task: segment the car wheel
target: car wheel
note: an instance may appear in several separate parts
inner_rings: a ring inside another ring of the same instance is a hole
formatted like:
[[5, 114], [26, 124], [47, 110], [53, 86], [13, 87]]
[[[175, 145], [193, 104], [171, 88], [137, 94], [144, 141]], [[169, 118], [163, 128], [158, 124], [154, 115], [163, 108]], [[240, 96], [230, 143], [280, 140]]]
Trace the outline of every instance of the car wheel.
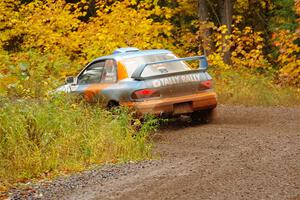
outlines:
[[119, 103], [115, 101], [109, 101], [107, 105], [107, 107], [110, 111], [111, 110], [115, 109], [119, 107]]
[[113, 114], [117, 114], [119, 112], [119, 108], [120, 106], [118, 102], [114, 101], [109, 101], [107, 105], [107, 110], [111, 112]]
[[205, 109], [207, 110], [196, 111], [191, 114], [191, 119], [193, 123], [201, 123], [205, 124], [210, 123], [214, 120], [215, 114], [215, 109]]

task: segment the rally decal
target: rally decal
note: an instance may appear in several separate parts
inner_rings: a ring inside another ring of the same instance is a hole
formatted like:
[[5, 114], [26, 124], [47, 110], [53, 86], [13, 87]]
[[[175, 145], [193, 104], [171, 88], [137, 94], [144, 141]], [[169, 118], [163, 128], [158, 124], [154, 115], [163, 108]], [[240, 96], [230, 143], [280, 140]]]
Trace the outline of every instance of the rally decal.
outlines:
[[155, 80], [152, 81], [153, 88], [154, 87], [162, 87], [170, 85], [178, 84], [182, 83], [195, 82], [199, 82], [201, 79], [201, 75], [199, 74], [187, 74], [189, 75], [184, 75], [168, 77]]

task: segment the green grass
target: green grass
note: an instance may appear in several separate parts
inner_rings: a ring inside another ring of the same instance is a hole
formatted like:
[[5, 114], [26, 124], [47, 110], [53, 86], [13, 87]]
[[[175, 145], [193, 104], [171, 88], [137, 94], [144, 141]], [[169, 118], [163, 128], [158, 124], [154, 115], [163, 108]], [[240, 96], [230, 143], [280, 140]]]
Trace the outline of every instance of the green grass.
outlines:
[[300, 94], [299, 89], [292, 87], [285, 86], [281, 86], [274, 84], [272, 77], [254, 74], [249, 72], [237, 72], [232, 70], [218, 73], [219, 72], [213, 71], [212, 73], [215, 83], [215, 89], [218, 95], [218, 99], [221, 104], [237, 105], [256, 106], [300, 106]]
[[122, 109], [113, 114], [100, 108], [96, 105], [89, 105], [83, 102], [76, 102], [68, 97], [61, 96], [47, 101], [37, 101], [21, 100], [12, 102], [7, 99], [0, 99], [0, 188], [4, 186], [8, 186], [16, 182], [36, 178], [42, 178], [46, 176], [53, 176], [62, 173], [84, 170], [95, 164], [114, 163], [143, 160], [151, 158], [151, 152], [152, 144], [148, 138], [150, 131], [156, 128], [157, 120], [152, 118], [147, 119], [143, 125], [136, 131], [135, 123], [139, 125], [138, 120], [133, 124], [134, 119], [128, 110]]

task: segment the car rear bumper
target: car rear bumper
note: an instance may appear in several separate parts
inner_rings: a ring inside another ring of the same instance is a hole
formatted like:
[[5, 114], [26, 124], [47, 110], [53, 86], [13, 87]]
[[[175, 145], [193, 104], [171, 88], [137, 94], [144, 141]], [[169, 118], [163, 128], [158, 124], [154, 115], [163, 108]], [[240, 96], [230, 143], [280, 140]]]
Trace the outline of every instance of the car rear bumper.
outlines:
[[216, 107], [217, 103], [217, 96], [215, 92], [204, 92], [200, 93], [178, 97], [174, 97], [159, 99], [151, 100], [140, 102], [132, 102], [124, 103], [121, 105], [129, 106], [135, 108], [138, 113], [143, 115], [143, 114], [166, 115], [172, 115], [185, 114], [200, 110], [208, 109]]

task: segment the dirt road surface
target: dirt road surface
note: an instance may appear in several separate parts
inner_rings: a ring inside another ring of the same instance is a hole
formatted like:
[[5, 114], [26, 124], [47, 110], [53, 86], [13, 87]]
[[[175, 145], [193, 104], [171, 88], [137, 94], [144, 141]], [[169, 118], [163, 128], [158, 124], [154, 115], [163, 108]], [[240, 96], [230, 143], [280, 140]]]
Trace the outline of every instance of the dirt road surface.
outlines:
[[122, 200], [143, 199], [277, 199], [300, 200], [300, 108], [291, 108], [277, 107], [269, 108], [234, 106], [218, 106], [218, 116], [216, 122], [206, 125], [192, 125], [183, 120], [174, 122], [164, 126], [154, 136], [156, 154], [160, 156], [159, 160], [147, 161], [136, 164], [129, 164], [118, 166], [108, 166], [101, 170], [95, 170], [56, 181], [36, 187], [33, 193], [27, 196], [16, 190], [11, 198], [58, 199], [118, 199]]

